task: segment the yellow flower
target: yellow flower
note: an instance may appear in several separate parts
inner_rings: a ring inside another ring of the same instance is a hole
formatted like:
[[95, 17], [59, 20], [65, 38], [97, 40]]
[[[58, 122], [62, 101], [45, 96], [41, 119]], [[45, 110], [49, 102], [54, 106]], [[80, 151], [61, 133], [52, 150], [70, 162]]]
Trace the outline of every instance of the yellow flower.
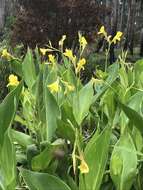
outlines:
[[84, 70], [84, 66], [86, 63], [86, 62], [85, 58], [81, 58], [83, 59], [80, 59], [78, 63], [77, 62], [76, 73], [78, 73], [82, 70]]
[[14, 57], [9, 53], [8, 53], [7, 49], [3, 49], [1, 57], [2, 57], [8, 60], [10, 60]]
[[85, 174], [89, 173], [89, 168], [87, 164], [83, 158], [83, 156], [80, 156], [81, 163], [79, 167], [78, 167], [80, 170], [81, 174]]
[[105, 28], [106, 27], [102, 26], [99, 31], [98, 34], [104, 34], [102, 35], [107, 36], [107, 31], [106, 33]]
[[73, 85], [67, 84], [67, 89], [71, 92], [75, 90], [75, 87]]
[[66, 49], [64, 54], [63, 52], [63, 54], [71, 60], [72, 58], [73, 60], [74, 55], [73, 57], [73, 53], [72, 50], [68, 49]]
[[53, 64], [55, 64], [55, 56], [51, 54], [48, 55], [49, 61], [50, 62]]
[[111, 40], [112, 36], [110, 35], [108, 36], [107, 37], [107, 42], [111, 43]]
[[75, 88], [74, 86], [67, 83], [66, 86], [66, 88], [64, 94], [65, 96], [68, 92], [72, 92], [76, 89]]
[[52, 50], [48, 48], [47, 49], [45, 48], [41, 48], [39, 49], [42, 55], [45, 56], [47, 52], [51, 52]]
[[12, 74], [9, 76], [8, 82], [9, 81], [8, 85], [6, 86], [17, 86], [19, 84], [18, 77]]
[[71, 60], [74, 64], [76, 60], [76, 56], [74, 56], [72, 50], [68, 49], [67, 48], [63, 54], [64, 55], [70, 59], [68, 60]]
[[87, 43], [87, 41], [84, 36], [83, 36], [79, 33], [78, 32], [79, 37], [79, 41], [80, 45], [82, 48], [82, 50], [86, 47]]
[[64, 42], [66, 39], [66, 35], [63, 35], [61, 40], [59, 42], [59, 46], [61, 46], [62, 47], [64, 43]]
[[67, 94], [68, 90], [70, 92], [73, 92], [75, 89], [75, 87], [67, 82], [63, 80], [60, 81], [64, 84], [64, 85], [66, 89], [64, 93], [65, 94]]
[[118, 42], [116, 41], [120, 41], [123, 34], [122, 32], [118, 31], [114, 38], [113, 38], [112, 42], [115, 44]]
[[50, 89], [51, 93], [55, 93], [54, 92], [56, 93], [60, 91], [59, 81], [58, 78], [55, 82], [49, 85], [46, 86]]

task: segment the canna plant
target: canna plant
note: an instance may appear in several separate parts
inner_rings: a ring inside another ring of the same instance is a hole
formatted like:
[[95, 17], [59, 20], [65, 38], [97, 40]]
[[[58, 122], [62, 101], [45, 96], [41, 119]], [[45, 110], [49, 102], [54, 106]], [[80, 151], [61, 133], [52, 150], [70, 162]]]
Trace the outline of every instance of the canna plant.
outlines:
[[[76, 53], [70, 49], [64, 49], [64, 42], [66, 38], [65, 34], [59, 42], [59, 49], [54, 48], [51, 43], [45, 48], [37, 48], [33, 51], [28, 49], [24, 60], [11, 55], [7, 50], [2, 52], [2, 56], [8, 60], [12, 67], [14, 74], [9, 75], [9, 82], [7, 86], [11, 91], [2, 104], [0, 114], [4, 122], [7, 115], [6, 110], [10, 111], [9, 121], [5, 128], [5, 122], [1, 123], [2, 134], [1, 136], [0, 173], [0, 189], [5, 190], [20, 188], [34, 190], [93, 190], [104, 190], [109, 189], [126, 190], [135, 189], [140, 190], [142, 182], [142, 150], [143, 146], [142, 131], [142, 94], [143, 88], [142, 83], [143, 63], [142, 59], [134, 65], [126, 62], [126, 53], [123, 53], [113, 65], [107, 67], [107, 58], [105, 65], [106, 71], [96, 70], [96, 76], [92, 78], [88, 83], [83, 84], [81, 74], [84, 69], [87, 62], [84, 56], [84, 51], [87, 45], [86, 39], [79, 32], [79, 48]], [[103, 27], [98, 33], [104, 35], [109, 45], [120, 40], [122, 33], [118, 32], [116, 36], [111, 41]], [[20, 126], [20, 131], [10, 127], [12, 121]], [[6, 158], [12, 157], [10, 164]], [[3, 111], [3, 105], [7, 106]]]

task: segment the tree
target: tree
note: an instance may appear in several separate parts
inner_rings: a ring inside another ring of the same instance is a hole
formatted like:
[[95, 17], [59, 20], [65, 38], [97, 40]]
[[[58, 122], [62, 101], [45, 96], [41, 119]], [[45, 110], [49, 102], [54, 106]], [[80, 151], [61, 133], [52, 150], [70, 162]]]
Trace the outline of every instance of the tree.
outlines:
[[140, 44], [140, 56], [143, 57], [143, 28], [141, 31]]
[[[116, 35], [118, 23], [118, 18], [119, 4], [119, 0], [116, 0], [112, 1], [113, 8], [112, 10], [111, 23], [111, 34], [112, 38]], [[115, 46], [112, 42], [110, 49], [110, 63], [113, 64], [111, 63], [115, 62], [115, 57], [114, 48]]]
[[2, 32], [2, 30], [4, 26], [5, 20], [5, 2], [7, 1], [3, 0], [0, 0], [0, 35]]
[[127, 27], [126, 38], [124, 46], [124, 48], [126, 51], [128, 48], [133, 56], [134, 41], [135, 24], [136, 12], [136, 0], [128, 0], [128, 14]]
[[50, 39], [56, 46], [58, 41], [64, 33], [68, 36], [67, 46], [69, 44], [71, 45], [77, 35], [78, 31], [83, 32], [90, 42], [93, 33], [97, 30], [99, 25], [101, 25], [101, 15], [106, 12], [105, 6], [101, 5], [95, 1], [87, 0], [86, 1], [82, 0], [46, 0], [48, 1], [43, 0], [39, 1], [40, 0], [20, 0], [20, 4], [22, 8], [17, 17], [16, 22], [14, 26], [13, 34], [12, 38], [13, 44], [23, 42], [25, 46], [29, 45], [29, 46], [34, 48], [37, 44], [39, 45], [46, 44]]

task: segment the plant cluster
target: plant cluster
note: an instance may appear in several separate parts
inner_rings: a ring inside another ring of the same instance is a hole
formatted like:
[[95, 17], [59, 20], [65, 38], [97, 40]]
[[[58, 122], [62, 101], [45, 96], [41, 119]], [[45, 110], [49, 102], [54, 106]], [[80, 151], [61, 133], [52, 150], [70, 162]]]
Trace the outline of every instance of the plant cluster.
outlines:
[[[83, 53], [87, 45], [87, 41], [84, 36], [79, 33], [79, 48], [75, 54], [71, 49], [64, 49], [64, 43], [67, 39], [65, 34], [59, 42], [59, 48], [57, 49], [49, 42], [46, 48], [36, 48], [33, 52], [29, 48], [24, 59], [18, 57], [10, 54], [5, 48], [2, 52], [2, 58], [7, 60], [13, 70], [9, 77], [7, 86], [10, 92], [0, 105], [0, 190], [28, 189], [33, 190], [104, 190], [108, 189], [127, 190], [142, 190], [142, 182], [143, 138], [142, 139], [143, 112], [142, 106], [143, 100], [143, 61], [139, 60], [134, 65], [126, 62], [126, 53], [123, 53], [113, 65], [109, 66], [105, 63], [105, 70], [96, 70], [95, 76], [91, 78], [88, 83], [82, 84], [81, 74], [87, 63]], [[108, 41], [109, 45], [121, 40], [122, 33], [118, 31], [116, 35], [111, 41], [103, 26], [99, 32]], [[18, 123], [18, 130], [13, 124]]]

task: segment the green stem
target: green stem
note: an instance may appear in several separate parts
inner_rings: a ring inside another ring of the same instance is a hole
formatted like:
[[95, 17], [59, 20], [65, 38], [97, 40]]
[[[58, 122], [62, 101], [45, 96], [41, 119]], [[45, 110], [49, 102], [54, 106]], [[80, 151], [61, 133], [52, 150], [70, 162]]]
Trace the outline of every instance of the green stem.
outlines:
[[106, 55], [105, 66], [105, 73], [107, 71], [108, 63], [108, 57], [110, 49], [111, 44], [109, 43], [108, 47], [106, 51]]

